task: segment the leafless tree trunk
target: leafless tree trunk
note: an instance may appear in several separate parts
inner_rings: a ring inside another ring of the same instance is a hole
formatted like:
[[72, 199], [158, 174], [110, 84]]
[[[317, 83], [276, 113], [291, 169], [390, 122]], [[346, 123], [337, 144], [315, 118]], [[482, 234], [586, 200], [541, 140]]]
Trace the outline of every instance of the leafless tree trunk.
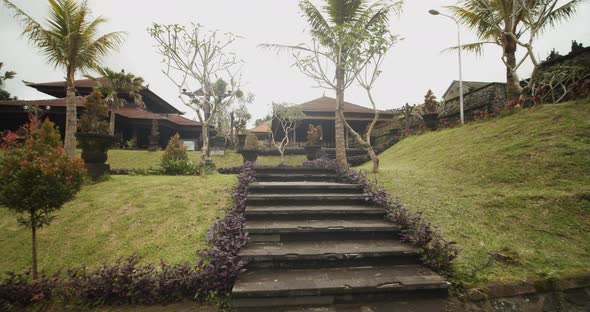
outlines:
[[30, 213], [30, 217], [32, 236], [32, 268], [33, 280], [36, 280], [38, 277], [38, 270], [37, 253], [36, 228], [36, 224], [34, 218], [34, 213], [31, 209]]

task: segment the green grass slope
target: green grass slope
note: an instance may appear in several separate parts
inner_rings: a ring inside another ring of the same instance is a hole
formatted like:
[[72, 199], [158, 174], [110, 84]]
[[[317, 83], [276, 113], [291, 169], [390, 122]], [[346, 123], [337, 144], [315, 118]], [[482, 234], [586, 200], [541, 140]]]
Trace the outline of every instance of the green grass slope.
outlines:
[[[516, 281], [531, 277], [541, 277], [590, 271], [590, 105], [587, 101], [537, 107], [508, 116], [470, 123], [464, 126], [406, 138], [379, 156], [382, 164], [376, 180], [411, 209], [423, 211], [426, 218], [432, 221], [448, 239], [457, 242], [462, 251], [454, 266], [457, 279], [468, 284], [477, 284], [493, 281]], [[370, 164], [364, 164], [363, 168], [370, 169]], [[495, 259], [491, 264], [490, 255]]]
[[[213, 174], [205, 177], [191, 176], [112, 176], [107, 181], [84, 186], [74, 199], [57, 212], [56, 220], [38, 232], [39, 269], [51, 272], [61, 269], [86, 265], [93, 268], [122, 256], [128, 256], [136, 252], [155, 262], [162, 259], [175, 263], [183, 261], [194, 261], [197, 257], [196, 250], [206, 247], [205, 235], [217, 216], [221, 216], [231, 200], [231, 189], [236, 182], [236, 175]], [[18, 225], [15, 214], [10, 210], [0, 206], [0, 249], [2, 253], [0, 260], [0, 275], [7, 271], [22, 272], [29, 269], [31, 264], [31, 232]]]

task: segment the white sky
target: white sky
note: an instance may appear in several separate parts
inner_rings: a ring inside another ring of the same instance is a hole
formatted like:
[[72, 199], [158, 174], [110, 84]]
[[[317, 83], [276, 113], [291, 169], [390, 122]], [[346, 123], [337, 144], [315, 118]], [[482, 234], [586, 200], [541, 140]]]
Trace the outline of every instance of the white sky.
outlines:
[[[269, 113], [272, 101], [300, 103], [325, 95], [334, 97], [333, 91], [313, 88], [314, 82], [292, 67], [292, 60], [288, 54], [278, 54], [256, 47], [261, 43], [298, 44], [311, 38], [306, 29], [306, 20], [301, 16], [297, 0], [169, 0], [165, 1], [147, 0], [88, 0], [94, 15], [102, 15], [110, 20], [101, 29], [106, 32], [118, 30], [127, 32], [126, 42], [120, 50], [104, 60], [104, 64], [116, 70], [123, 69], [143, 77], [153, 91], [191, 117], [190, 109], [180, 102], [176, 89], [161, 72], [161, 59], [155, 51], [154, 42], [145, 29], [153, 22], [186, 24], [196, 22], [209, 28], [230, 32], [243, 37], [233, 48], [245, 62], [243, 69], [244, 90], [255, 93], [256, 99], [249, 109], [255, 119]], [[383, 73], [374, 90], [374, 96], [380, 109], [400, 108], [405, 102], [420, 103], [429, 87], [440, 98], [453, 79], [458, 79], [457, 54], [450, 52], [440, 53], [446, 48], [456, 44], [456, 26], [452, 20], [439, 16], [431, 16], [427, 11], [433, 8], [443, 11], [442, 6], [456, 4], [455, 0], [406, 0], [401, 16], [393, 16], [390, 23], [392, 32], [405, 38], [389, 52], [382, 69]], [[17, 71], [17, 78], [7, 81], [6, 90], [22, 99], [44, 99], [48, 96], [24, 85], [21, 80], [37, 82], [64, 80], [64, 71], [46, 64], [43, 56], [20, 35], [22, 28], [4, 7], [0, 5], [0, 61], [4, 63], [4, 69]], [[546, 33], [537, 41], [536, 50], [540, 59], [544, 59], [553, 47], [563, 55], [569, 52], [572, 39], [590, 46], [590, 1], [581, 4], [575, 18]], [[498, 46], [489, 46], [482, 57], [463, 53], [463, 80], [474, 81], [505, 81], [505, 70], [500, 59], [501, 51]], [[47, 18], [48, 4], [43, 0], [13, 0], [17, 5], [39, 21]], [[345, 99], [353, 103], [368, 106], [368, 101], [364, 92], [356, 86], [346, 91]], [[475, 36], [463, 28], [461, 34], [463, 43], [475, 41]], [[532, 67], [528, 62], [520, 71], [521, 78], [527, 77]]]

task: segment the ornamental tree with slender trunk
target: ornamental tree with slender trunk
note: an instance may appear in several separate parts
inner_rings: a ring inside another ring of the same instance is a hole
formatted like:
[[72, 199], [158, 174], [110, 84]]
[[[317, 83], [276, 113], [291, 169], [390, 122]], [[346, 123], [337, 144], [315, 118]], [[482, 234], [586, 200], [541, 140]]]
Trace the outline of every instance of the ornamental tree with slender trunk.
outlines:
[[125, 71], [117, 72], [107, 67], [95, 69], [101, 77], [96, 77], [88, 75], [84, 76], [98, 83], [98, 91], [105, 95], [105, 99], [110, 109], [109, 132], [110, 136], [115, 134], [115, 120], [116, 112], [127, 103], [127, 99], [130, 98], [136, 106], [144, 106], [143, 98], [140, 91], [144, 89], [143, 85], [144, 81], [142, 77], [136, 76], [131, 73], [125, 73]]
[[65, 69], [66, 85], [66, 119], [64, 148], [69, 156], [75, 156], [76, 142], [75, 134], [77, 130], [77, 115], [75, 101], [76, 94], [75, 85], [75, 75], [78, 70], [85, 70], [98, 67], [101, 58], [118, 48], [123, 43], [123, 32], [113, 32], [98, 36], [98, 27], [108, 21], [101, 16], [90, 20], [90, 11], [87, 5], [86, 1], [80, 2], [73, 0], [48, 0], [50, 6], [49, 15], [45, 26], [44, 26], [8, 0], [0, 0], [13, 12], [15, 17], [23, 23], [24, 28], [23, 33], [33, 45], [37, 47], [46, 58], [49, 64]]
[[32, 274], [34, 280], [38, 278], [37, 232], [41, 227], [49, 225], [55, 217], [55, 212], [61, 208], [63, 204], [71, 200], [80, 189], [86, 173], [84, 165], [80, 159], [70, 157], [62, 151], [59, 133], [52, 122], [47, 119], [40, 126], [39, 121], [31, 116], [28, 124], [24, 126], [24, 142], [18, 143], [19, 136], [11, 132], [3, 138], [2, 150], [4, 155], [0, 160], [0, 207], [5, 207], [17, 213], [17, 220], [19, 224], [31, 230], [32, 246]]
[[[198, 120], [202, 125], [202, 161], [210, 160], [209, 145], [209, 127], [214, 125], [218, 118], [218, 114], [226, 109], [236, 97], [236, 92], [239, 88], [239, 74], [242, 63], [231, 50], [233, 43], [239, 38], [231, 33], [220, 34], [216, 31], [206, 31], [203, 26], [196, 24], [185, 26], [176, 24], [162, 25], [154, 23], [148, 30], [157, 45], [158, 53], [163, 56], [163, 74], [177, 87], [181, 101], [196, 112]], [[221, 86], [220, 80], [226, 83], [221, 91]]]
[[[334, 90], [336, 94], [335, 132], [336, 148], [336, 158], [341, 164], [346, 164], [345, 131], [344, 121], [342, 117], [345, 91], [355, 80], [358, 73], [358, 63], [364, 61], [357, 58], [358, 50], [363, 41], [371, 37], [366, 35], [376, 27], [387, 27], [389, 16], [392, 10], [397, 12], [401, 7], [402, 1], [395, 2], [388, 0], [375, 1], [371, 4], [366, 0], [325, 0], [325, 6], [320, 10], [308, 0], [302, 0], [299, 5], [311, 28], [312, 44], [308, 45], [303, 44], [291, 46], [287, 45], [267, 44], [261, 45], [266, 47], [290, 50], [295, 58], [297, 67], [305, 74], [315, 80], [321, 87]], [[323, 56], [331, 64], [330, 69], [323, 67], [318, 63]], [[314, 72], [307, 70], [310, 65], [322, 70], [324, 72]], [[347, 30], [354, 29], [359, 32], [356, 38]], [[331, 75], [329, 81], [323, 79]], [[314, 61], [318, 64], [312, 65]]]
[[[506, 68], [507, 94], [508, 99], [519, 97], [523, 92], [517, 71], [527, 58], [531, 58], [532, 63], [537, 69], [538, 63], [533, 52], [533, 42], [543, 30], [571, 17], [575, 12], [576, 6], [583, 0], [572, 0], [565, 2], [558, 0], [461, 0], [457, 6], [448, 6], [454, 16], [463, 24], [476, 31], [477, 35], [481, 41], [463, 45], [459, 48], [481, 54], [485, 45], [494, 44], [502, 48], [502, 55], [501, 59]], [[526, 50], [524, 56], [519, 60], [516, 55], [518, 45]]]
[[302, 122], [305, 117], [301, 105], [296, 105], [285, 103], [273, 103], [272, 106], [273, 113], [272, 118], [276, 125], [275, 129], [271, 129], [271, 142], [278, 150], [281, 156], [280, 166], [284, 165], [285, 158], [284, 156], [286, 148], [289, 144], [290, 141], [289, 134], [297, 128]]

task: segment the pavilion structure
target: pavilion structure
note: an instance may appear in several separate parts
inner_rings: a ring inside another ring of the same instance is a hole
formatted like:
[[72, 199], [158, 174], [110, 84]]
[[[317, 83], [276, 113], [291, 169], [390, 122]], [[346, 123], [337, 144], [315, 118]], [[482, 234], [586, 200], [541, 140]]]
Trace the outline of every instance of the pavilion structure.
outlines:
[[[335, 147], [336, 100], [330, 97], [322, 96], [322, 97], [300, 104], [305, 115], [303, 122], [290, 134], [291, 147], [301, 147], [305, 145], [309, 125], [320, 126], [322, 134], [321, 140], [322, 147], [329, 148]], [[347, 102], [344, 102], [344, 116], [353, 129], [359, 133], [365, 133], [374, 117], [374, 113], [373, 109]], [[377, 126], [391, 122], [396, 114], [390, 111], [381, 111], [380, 109], [377, 124]], [[277, 120], [273, 120], [271, 128], [276, 137], [284, 137]], [[347, 147], [354, 147], [355, 143], [352, 137], [346, 130], [345, 133], [346, 143]]]
[[[115, 128], [115, 136], [123, 142], [136, 139], [137, 148], [147, 148], [150, 144], [150, 136], [152, 136], [152, 145], [156, 144], [160, 147], [165, 147], [170, 137], [178, 132], [184, 141], [196, 147], [201, 145], [201, 123], [183, 117], [183, 113], [146, 87], [140, 91], [143, 98], [144, 106], [136, 106], [129, 97], [125, 106], [116, 111]], [[66, 103], [66, 86], [64, 80], [59, 82], [37, 83], [26, 83], [26, 85], [54, 98], [43, 100], [32, 100], [0, 101], [0, 131], [10, 130], [14, 131], [26, 123], [28, 113], [34, 108], [41, 113], [43, 118], [47, 117], [57, 124], [63, 137], [65, 131]], [[77, 97], [75, 99], [78, 115], [84, 110], [84, 97], [90, 94], [94, 88], [99, 85], [96, 81], [88, 79], [75, 81]]]

